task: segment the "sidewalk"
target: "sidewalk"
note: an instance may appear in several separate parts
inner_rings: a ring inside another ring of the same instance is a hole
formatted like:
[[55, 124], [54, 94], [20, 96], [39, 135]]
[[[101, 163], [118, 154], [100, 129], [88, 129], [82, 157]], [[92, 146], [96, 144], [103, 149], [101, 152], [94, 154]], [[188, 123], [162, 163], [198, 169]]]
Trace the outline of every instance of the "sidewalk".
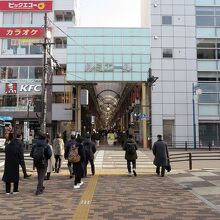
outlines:
[[[1, 212], [0, 219], [5, 220], [9, 219], [22, 220], [45, 220], [49, 219], [60, 220], [67, 220], [71, 219], [78, 220], [84, 219], [99, 220], [124, 220], [128, 219], [137, 220], [141, 219], [152, 220], [173, 220], [177, 219], [186, 220], [199, 220], [203, 219], [214, 220], [220, 219], [220, 215], [215, 202], [220, 202], [220, 196], [213, 193], [215, 200], [211, 200], [215, 206], [208, 206], [204, 198], [208, 195], [199, 195], [199, 188], [195, 194], [193, 189], [197, 187], [214, 187], [216, 183], [220, 185], [220, 170], [197, 170], [190, 172], [180, 169], [173, 168], [172, 172], [168, 174], [163, 178], [155, 175], [155, 170], [149, 157], [151, 152], [138, 152], [139, 156], [138, 163], [138, 176], [127, 177], [126, 163], [124, 160], [124, 152], [120, 151], [104, 150], [100, 149], [96, 156], [96, 175], [83, 179], [84, 183], [81, 189], [73, 190], [73, 179], [69, 179], [68, 171], [65, 166], [59, 174], [53, 173], [51, 179], [45, 182], [45, 193], [36, 197], [34, 194], [36, 187], [36, 171], [28, 181], [21, 178], [20, 185], [20, 193], [16, 195], [4, 195], [4, 183], [0, 184], [0, 196]], [[210, 192], [210, 189], [200, 189], [203, 192]], [[211, 180], [213, 185], [207, 185]], [[215, 189], [220, 193], [219, 188]]]

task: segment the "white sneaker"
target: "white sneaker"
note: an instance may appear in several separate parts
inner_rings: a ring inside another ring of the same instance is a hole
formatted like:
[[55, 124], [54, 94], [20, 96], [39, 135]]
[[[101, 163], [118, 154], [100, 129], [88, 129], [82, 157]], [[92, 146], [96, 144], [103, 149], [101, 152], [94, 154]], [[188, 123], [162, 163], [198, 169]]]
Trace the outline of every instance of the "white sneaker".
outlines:
[[80, 187], [80, 185], [74, 185], [74, 189], [79, 189]]
[[10, 195], [10, 193], [5, 193], [6, 195]]
[[132, 176], [132, 173], [130, 172], [129, 171], [128, 176]]
[[82, 180], [81, 182], [76, 185], [79, 185], [80, 186], [84, 184], [84, 182]]

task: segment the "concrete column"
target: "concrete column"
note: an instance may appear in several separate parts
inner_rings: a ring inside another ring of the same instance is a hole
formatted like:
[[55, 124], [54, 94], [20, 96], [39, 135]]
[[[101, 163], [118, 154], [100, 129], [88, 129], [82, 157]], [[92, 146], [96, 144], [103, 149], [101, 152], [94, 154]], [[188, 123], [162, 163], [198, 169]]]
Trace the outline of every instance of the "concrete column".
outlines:
[[80, 95], [81, 91], [81, 87], [82, 86], [78, 85], [76, 87], [76, 128], [77, 132], [81, 132], [81, 97]]
[[[147, 98], [146, 87], [145, 83], [142, 83], [142, 96], [141, 103], [142, 109], [142, 113], [147, 114]], [[147, 133], [148, 135], [147, 126], [147, 122], [146, 120], [142, 120], [144, 121], [140, 121], [142, 122], [143, 136], [143, 147], [146, 148], [147, 148]]]

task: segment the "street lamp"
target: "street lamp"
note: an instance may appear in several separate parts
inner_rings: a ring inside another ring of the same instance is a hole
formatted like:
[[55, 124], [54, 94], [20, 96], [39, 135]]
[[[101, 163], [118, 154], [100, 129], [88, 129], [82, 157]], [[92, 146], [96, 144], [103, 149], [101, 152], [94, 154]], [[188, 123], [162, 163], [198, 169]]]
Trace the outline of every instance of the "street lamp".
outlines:
[[199, 86], [193, 83], [192, 84], [192, 97], [193, 113], [193, 145], [195, 150], [196, 148], [196, 127], [195, 112], [195, 95], [199, 95], [202, 94], [202, 91]]

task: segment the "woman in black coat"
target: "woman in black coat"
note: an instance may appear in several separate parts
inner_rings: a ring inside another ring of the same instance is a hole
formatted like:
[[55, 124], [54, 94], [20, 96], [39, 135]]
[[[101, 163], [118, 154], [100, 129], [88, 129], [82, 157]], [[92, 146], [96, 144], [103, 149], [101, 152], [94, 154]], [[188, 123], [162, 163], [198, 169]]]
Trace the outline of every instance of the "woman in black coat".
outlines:
[[76, 163], [73, 163], [73, 171], [75, 175], [74, 185], [74, 189], [76, 189], [81, 188], [79, 187], [83, 184], [83, 180], [82, 182], [81, 179], [84, 175], [84, 170], [83, 166], [85, 159], [85, 152], [83, 147], [82, 142], [83, 141], [81, 136], [78, 136], [76, 140], [76, 147], [78, 147], [78, 153], [80, 157], [80, 161]]
[[5, 183], [6, 189], [6, 194], [10, 194], [11, 190], [11, 183], [14, 183], [13, 193], [15, 194], [19, 192], [18, 190], [19, 178], [19, 165], [22, 159], [21, 150], [20, 152], [19, 145], [13, 140], [13, 136], [11, 133], [9, 138], [10, 140], [10, 141], [8, 145], [6, 145], [5, 150], [5, 158], [4, 173], [2, 179]]

